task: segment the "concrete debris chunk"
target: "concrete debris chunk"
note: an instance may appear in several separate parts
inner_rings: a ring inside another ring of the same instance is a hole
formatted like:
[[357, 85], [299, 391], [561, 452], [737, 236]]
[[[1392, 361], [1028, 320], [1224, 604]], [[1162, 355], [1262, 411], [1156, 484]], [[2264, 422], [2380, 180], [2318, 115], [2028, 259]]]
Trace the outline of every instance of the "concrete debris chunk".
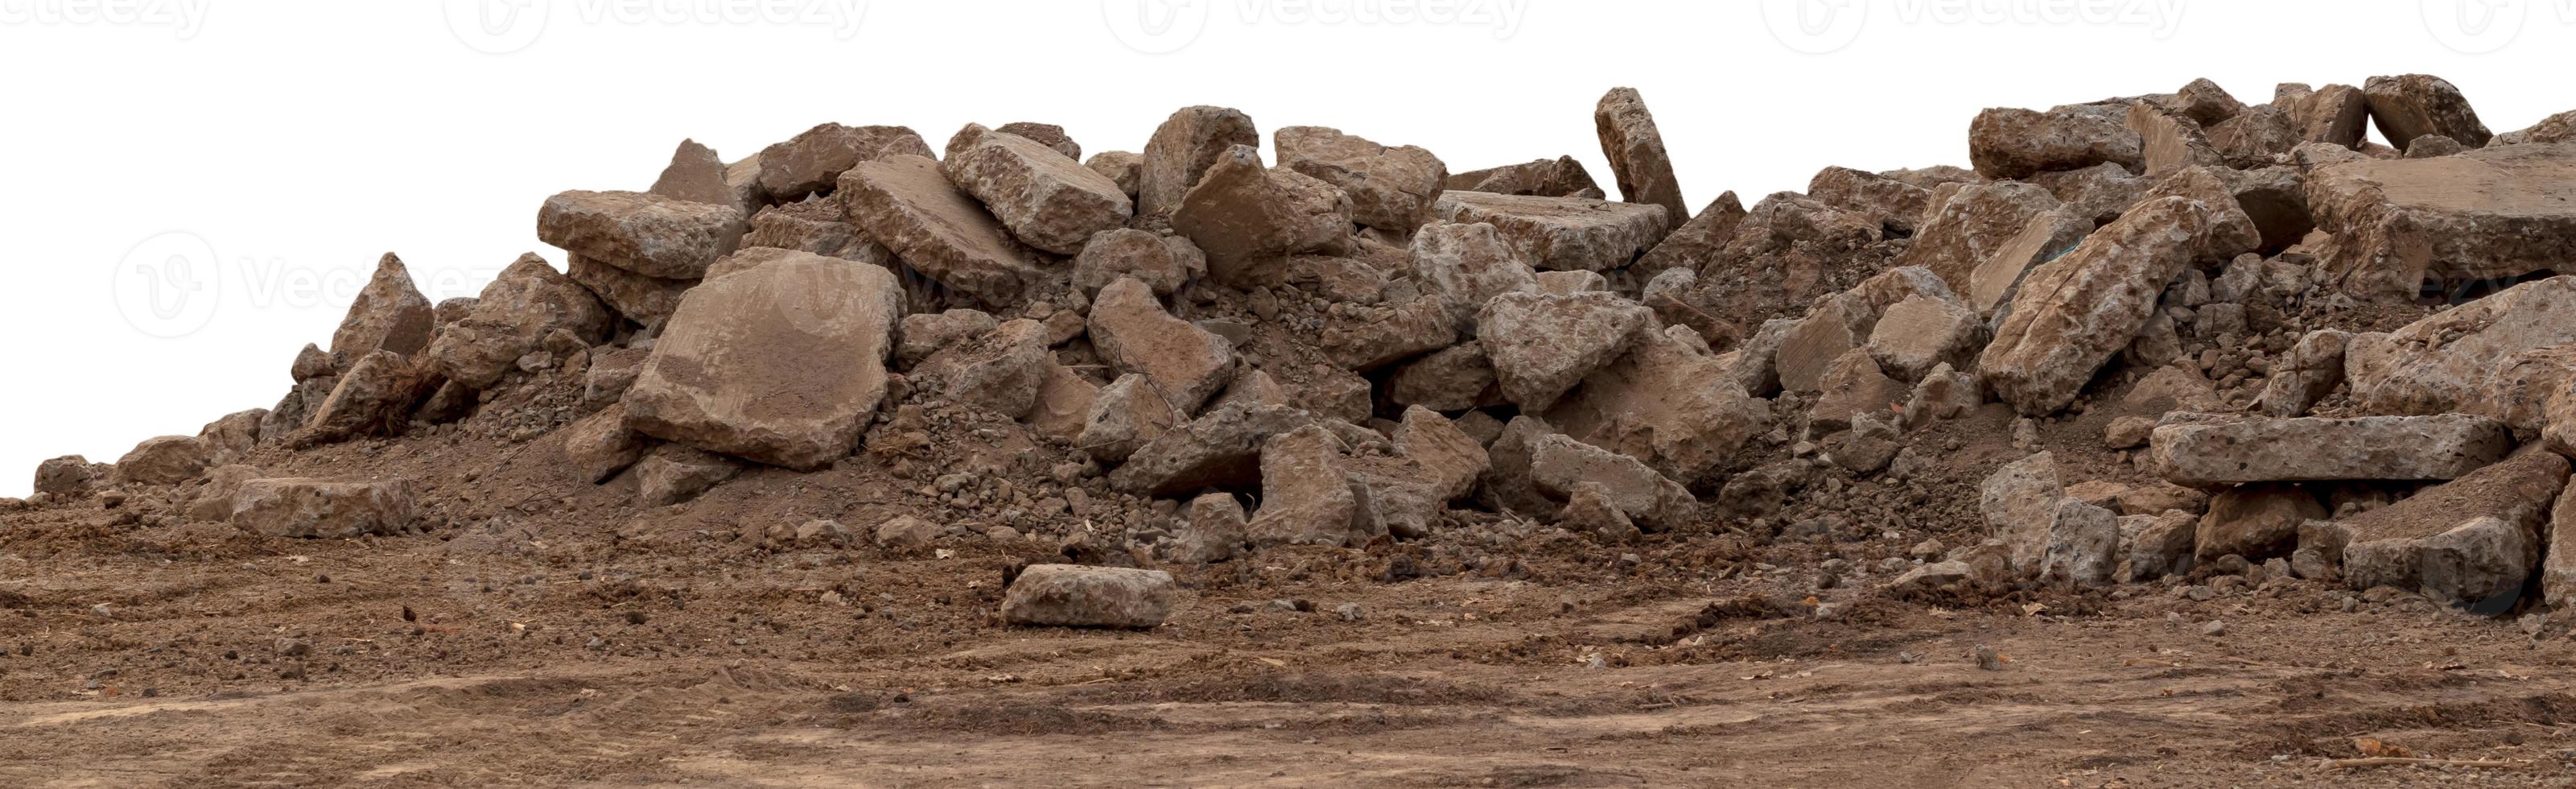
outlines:
[[1170, 314], [1143, 281], [1125, 277], [1101, 291], [1088, 316], [1088, 332], [1104, 360], [1120, 373], [1142, 373], [1176, 413], [1191, 414], [1232, 381], [1236, 361], [1230, 341]]
[[848, 126], [828, 122], [766, 149], [757, 158], [760, 163], [759, 187], [769, 198], [782, 203], [796, 201], [815, 193], [834, 189], [846, 173], [861, 163], [899, 157], [935, 158], [937, 154], [915, 131], [899, 126]]
[[308, 478], [273, 478], [245, 480], [236, 490], [229, 521], [237, 527], [270, 536], [292, 538], [352, 538], [369, 535], [397, 535], [414, 527], [415, 507], [410, 485], [401, 481], [367, 482], [333, 481]]
[[1662, 207], [1608, 202], [1590, 198], [1521, 196], [1452, 190], [1444, 193], [1437, 202], [1438, 217], [1443, 221], [1462, 224], [1491, 223], [1538, 269], [1600, 271], [1624, 267], [1662, 241], [1675, 222]]
[[702, 279], [709, 265], [740, 247], [748, 217], [735, 208], [672, 198], [648, 193], [569, 191], [547, 198], [538, 216], [538, 238], [572, 253], [643, 276], [664, 279]]
[[2085, 239], [2073, 252], [2031, 271], [2011, 303], [2010, 312], [1977, 362], [1984, 381], [2007, 403], [2028, 416], [2055, 412], [2073, 401], [2102, 365], [2128, 345], [2157, 306], [2163, 288], [2195, 258], [2209, 230], [2208, 210], [2196, 201], [2174, 196], [2146, 204]]
[[1623, 87], [1610, 90], [1596, 105], [1595, 118], [1598, 136], [1624, 200], [1628, 202], [1661, 206], [1670, 211], [1668, 221], [1677, 225], [1689, 215], [1689, 208], [1684, 200], [1663, 137], [1637, 89]]
[[887, 270], [804, 253], [788, 253], [788, 257], [704, 283], [680, 307], [624, 398], [632, 427], [646, 435], [767, 464], [808, 471], [824, 467], [854, 451], [885, 394], [896, 317], [902, 313], [901, 289]]
[[2513, 445], [2511, 432], [2497, 420], [2462, 414], [2368, 417], [2346, 419], [2237, 417], [2181, 413], [2168, 416], [2152, 435], [2149, 454], [2150, 468], [2167, 481], [2191, 487], [2216, 487], [2248, 483], [2359, 480], [2452, 480], [2502, 459]]
[[1285, 168], [1264, 168], [1252, 146], [1236, 146], [1222, 153], [1206, 166], [1204, 177], [1181, 198], [1171, 220], [1174, 231], [1195, 243], [1206, 255], [1209, 274], [1217, 282], [1239, 288], [1282, 284], [1286, 276], [1285, 257], [1301, 254], [1345, 255], [1357, 249], [1350, 196], [1331, 184]]
[[2418, 138], [2436, 135], [2454, 140], [2470, 148], [2484, 148], [2493, 136], [2460, 90], [2450, 82], [2431, 75], [2409, 74], [2397, 76], [2376, 76], [2367, 80], [2363, 88], [2370, 116], [2388, 143], [2401, 151], [2408, 150]]
[[1446, 190], [1525, 196], [1603, 198], [1605, 194], [1580, 162], [1569, 155], [1555, 159], [1541, 159], [1521, 164], [1454, 174], [1447, 179]]
[[1126, 629], [1149, 629], [1159, 626], [1171, 616], [1180, 591], [1169, 573], [1159, 570], [1063, 565], [1036, 565], [1023, 569], [1007, 589], [1001, 610], [1003, 620], [1012, 625]]
[[950, 140], [941, 166], [952, 183], [982, 203], [1014, 237], [1031, 247], [1062, 255], [1078, 254], [1094, 234], [1123, 227], [1135, 211], [1131, 199], [1113, 180], [1085, 167], [1077, 161], [1037, 141], [970, 123]]
[[938, 282], [994, 305], [1014, 304], [1032, 284], [1045, 278], [1034, 251], [1014, 239], [984, 207], [947, 180], [938, 162], [926, 156], [903, 156], [860, 163], [843, 174], [838, 193], [853, 220], [878, 242], [898, 255], [905, 264]]
[[2144, 162], [2140, 136], [2126, 125], [2127, 108], [2108, 105], [2083, 105], [2053, 109], [2045, 112], [2013, 108], [2000, 108], [1984, 110], [1971, 124], [1969, 140], [1971, 160], [1979, 174], [1996, 179], [2018, 179], [2048, 171], [2079, 169], [2107, 162], [2135, 169]]
[[1136, 208], [1139, 216], [1167, 215], [1179, 209], [1185, 195], [1200, 183], [1208, 170], [1237, 146], [1258, 148], [1261, 139], [1251, 118], [1236, 109], [1194, 105], [1177, 111], [1160, 125], [1142, 152], [1138, 167]]
[[1569, 295], [1546, 295], [1535, 293], [1508, 293], [1492, 298], [1479, 315], [1480, 341], [1492, 365], [1504, 396], [1527, 411], [1544, 411], [1593, 372], [1615, 361], [1652, 325], [1652, 310], [1611, 293], [1594, 292]]
[[1280, 166], [1340, 187], [1352, 199], [1352, 219], [1359, 224], [1399, 234], [1409, 233], [1432, 218], [1434, 205], [1449, 177], [1445, 164], [1428, 150], [1414, 146], [1391, 147], [1325, 127], [1293, 126], [1279, 129], [1274, 135]]

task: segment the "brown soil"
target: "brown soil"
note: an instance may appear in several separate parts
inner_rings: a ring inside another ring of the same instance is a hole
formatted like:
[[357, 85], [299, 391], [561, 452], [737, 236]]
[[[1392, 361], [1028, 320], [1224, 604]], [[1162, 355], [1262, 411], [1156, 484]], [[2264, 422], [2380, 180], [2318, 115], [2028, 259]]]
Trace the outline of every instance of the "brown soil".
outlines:
[[[1039, 560], [1152, 564], [1124, 547], [1169, 508], [1051, 481], [1071, 453], [1031, 442], [1011, 423], [928, 407], [929, 445], [865, 453], [817, 475], [757, 469], [686, 505], [637, 510], [630, 478], [595, 487], [570, 479], [541, 428], [561, 422], [565, 385], [541, 377], [462, 424], [297, 453], [267, 448], [251, 461], [272, 473], [413, 479], [432, 525], [424, 534], [345, 541], [282, 540], [160, 514], [173, 489], [0, 515], [0, 780], [14, 785], [365, 786], [605, 785], [1900, 786], [2383, 786], [2576, 780], [2576, 681], [2567, 632], [2439, 610], [2417, 598], [2289, 580], [2194, 601], [2188, 579], [2080, 593], [2037, 588], [1944, 592], [1940, 599], [1889, 599], [1880, 563], [1930, 536], [1955, 546], [1980, 540], [1973, 481], [2021, 455], [1996, 409], [1913, 437], [1940, 462], [1910, 483], [1826, 473], [1774, 516], [1621, 545], [1463, 511], [1436, 538], [1349, 551], [1287, 548], [1208, 567], [1173, 567], [1188, 589], [1180, 614], [1150, 633], [1007, 628], [995, 616], [1005, 572]], [[866, 544], [790, 545], [769, 530], [828, 517], [861, 529], [895, 512], [942, 513], [956, 535], [918, 553]], [[2108, 407], [2040, 426], [2070, 479], [2145, 480], [2122, 456], [2099, 449]], [[2502, 768], [2328, 769], [2322, 760], [2357, 756], [2361, 736], [2431, 757], [2503, 762]], [[961, 504], [927, 477], [961, 470], [1016, 487]], [[1038, 537], [996, 542], [981, 532], [1006, 522]], [[1999, 671], [1977, 666], [1979, 645], [2001, 652]]]

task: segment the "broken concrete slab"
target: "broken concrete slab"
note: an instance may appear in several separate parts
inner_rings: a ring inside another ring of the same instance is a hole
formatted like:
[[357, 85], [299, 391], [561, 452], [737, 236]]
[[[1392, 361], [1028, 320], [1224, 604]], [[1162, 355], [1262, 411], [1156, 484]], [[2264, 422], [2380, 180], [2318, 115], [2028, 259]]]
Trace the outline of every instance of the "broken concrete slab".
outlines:
[[2078, 106], [2055, 108], [2046, 112], [2014, 108], [1985, 109], [1971, 124], [1969, 140], [1971, 159], [1978, 173], [1990, 178], [2017, 179], [2048, 171], [2077, 169], [2107, 162], [2134, 168], [2143, 162], [2140, 136], [2126, 126], [2126, 107]]
[[2411, 300], [2427, 282], [2510, 278], [2563, 268], [2576, 254], [2576, 143], [2501, 146], [2449, 157], [2384, 161], [2364, 160], [2313, 168], [2304, 184], [2317, 228], [2336, 235], [2335, 253], [2326, 261], [2328, 273], [2357, 295]]
[[1497, 295], [1486, 304], [1478, 319], [1480, 341], [1493, 366], [1503, 395], [1527, 411], [1544, 411], [1591, 373], [1617, 360], [1653, 323], [1652, 310], [1615, 294], [1599, 292], [1559, 295], [1520, 292]]
[[1633, 88], [1613, 88], [1597, 104], [1594, 117], [1601, 145], [1623, 197], [1627, 202], [1662, 206], [1669, 211], [1668, 223], [1679, 224], [1689, 215], [1662, 136], [1639, 92]]
[[1034, 251], [1013, 238], [984, 207], [949, 181], [938, 162], [927, 157], [908, 155], [859, 163], [842, 176], [837, 194], [854, 222], [919, 273], [992, 305], [1014, 304], [1032, 284], [1045, 278]]
[[2460, 90], [2450, 82], [2431, 75], [2408, 74], [2397, 76], [2374, 76], [2365, 82], [2363, 89], [2371, 118], [2388, 143], [2400, 150], [2408, 150], [2417, 138], [2437, 135], [2455, 140], [2470, 148], [2485, 147], [2493, 136]]
[[2167, 416], [2152, 435], [2148, 464], [2163, 479], [2181, 485], [2206, 488], [2249, 483], [2360, 480], [2452, 480], [2502, 459], [2513, 445], [2511, 432], [2497, 420], [2462, 414], [2366, 417], [2349, 419], [2237, 417], [2181, 413]]
[[1078, 254], [1094, 234], [1123, 227], [1134, 212], [1132, 201], [1115, 182], [1035, 140], [969, 123], [951, 139], [941, 165], [950, 182], [980, 202], [1016, 238], [1031, 247], [1062, 255]]
[[1352, 201], [1352, 219], [1360, 225], [1405, 235], [1432, 219], [1436, 200], [1443, 191], [1449, 174], [1444, 163], [1429, 151], [1416, 146], [1387, 146], [1326, 127], [1294, 126], [1279, 129], [1273, 134], [1280, 166], [1342, 188]]
[[352, 538], [369, 535], [396, 535], [412, 529], [416, 512], [409, 484], [400, 481], [350, 482], [305, 478], [269, 478], [243, 481], [235, 493], [230, 519], [234, 526], [269, 536], [293, 538]]
[[770, 198], [781, 203], [796, 201], [814, 193], [835, 189], [847, 172], [862, 163], [903, 156], [934, 158], [938, 155], [916, 132], [901, 126], [848, 126], [827, 122], [767, 148], [757, 158], [760, 163], [759, 186]]
[[1174, 410], [1185, 415], [1194, 412], [1233, 379], [1235, 357], [1230, 341], [1171, 315], [1143, 281], [1124, 277], [1101, 291], [1088, 316], [1088, 332], [1104, 360], [1121, 373], [1143, 373]]
[[1209, 162], [1203, 178], [1187, 192], [1172, 215], [1172, 228], [1206, 253], [1209, 275], [1217, 282], [1240, 288], [1275, 285], [1285, 282], [1285, 257], [1300, 254], [1346, 255], [1357, 248], [1350, 196], [1334, 185], [1284, 168], [1264, 168], [1252, 146], [1235, 146]]
[[1000, 611], [1005, 622], [1013, 625], [1129, 629], [1152, 629], [1170, 618], [1180, 591], [1169, 573], [1160, 570], [1064, 565], [1034, 565], [1021, 570], [1008, 588]]
[[739, 248], [749, 218], [734, 208], [644, 193], [569, 191], [548, 198], [539, 212], [537, 229], [540, 240], [579, 255], [644, 276], [665, 279], [696, 279], [704, 277], [708, 266]]
[[624, 398], [632, 427], [646, 435], [768, 464], [806, 471], [818, 469], [852, 453], [884, 396], [896, 317], [902, 313], [902, 293], [891, 272], [807, 253], [790, 252], [780, 259], [702, 284], [683, 302]]
[[1464, 224], [1491, 223], [1538, 269], [1600, 271], [1624, 267], [1662, 241], [1674, 222], [1660, 206], [1607, 202], [1588, 198], [1520, 196], [1449, 190], [1437, 200], [1437, 214], [1442, 221]]
[[2155, 309], [2164, 287], [2194, 259], [2208, 230], [2208, 210], [2198, 202], [2182, 198], [2167, 198], [2146, 204], [2090, 236], [2072, 252], [2032, 271], [2011, 302], [2011, 308], [1978, 361], [1982, 379], [2006, 402], [2028, 416], [2051, 413], [2073, 402], [2100, 367], [2127, 346]]
[[1234, 146], [1258, 147], [1261, 139], [1251, 118], [1238, 110], [1205, 105], [1181, 108], [1159, 126], [1141, 154], [1137, 183], [1137, 211], [1140, 216], [1158, 216], [1178, 210], [1185, 195], [1202, 181], [1206, 172]]

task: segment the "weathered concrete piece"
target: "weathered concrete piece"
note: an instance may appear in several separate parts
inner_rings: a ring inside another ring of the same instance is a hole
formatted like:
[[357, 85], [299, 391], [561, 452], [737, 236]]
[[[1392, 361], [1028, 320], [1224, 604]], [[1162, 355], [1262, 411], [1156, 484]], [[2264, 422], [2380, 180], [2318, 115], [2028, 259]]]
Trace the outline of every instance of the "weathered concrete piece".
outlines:
[[695, 279], [703, 277], [709, 265], [739, 248], [748, 217], [734, 208], [646, 193], [570, 191], [547, 198], [538, 216], [538, 238], [572, 253], [648, 277], [667, 279]]
[[1137, 183], [1137, 214], [1144, 216], [1168, 214], [1179, 209], [1184, 196], [1200, 182], [1209, 168], [1236, 146], [1258, 147], [1261, 139], [1251, 118], [1236, 109], [1194, 105], [1177, 111], [1159, 126], [1142, 153]]
[[2363, 160], [2314, 168], [2305, 183], [2317, 228], [2337, 235], [2336, 254], [2326, 262], [2330, 273], [2356, 294], [2411, 299], [2425, 282], [2504, 278], [2565, 268], [2576, 255], [2576, 143], [2499, 146], [2454, 156], [2424, 159]]
[[684, 301], [625, 397], [631, 426], [647, 435], [768, 464], [809, 471], [828, 465], [855, 450], [887, 389], [885, 363], [892, 352], [895, 321], [902, 310], [902, 290], [887, 270], [793, 251], [781, 259], [702, 284]]
[[1675, 222], [1662, 207], [1572, 197], [1535, 197], [1449, 190], [1437, 200], [1437, 213], [1441, 220], [1460, 224], [1491, 223], [1522, 252], [1523, 258], [1539, 269], [1599, 271], [1623, 267], [1662, 241]]
[[1726, 458], [1769, 428], [1771, 419], [1768, 404], [1749, 395], [1732, 381], [1723, 361], [1696, 345], [1667, 332], [1641, 331], [1637, 340], [1614, 361], [1585, 377], [1575, 392], [1546, 413], [1549, 421], [1580, 441], [1645, 461], [1661, 473], [1688, 484], [1715, 470]]
[[1121, 373], [1143, 373], [1177, 413], [1192, 413], [1233, 379], [1235, 358], [1230, 341], [1169, 314], [1146, 283], [1127, 277], [1102, 290], [1088, 317], [1088, 331], [1103, 358]]
[[1015, 240], [985, 208], [946, 179], [938, 162], [926, 157], [902, 156], [859, 163], [842, 176], [837, 194], [859, 226], [915, 270], [950, 287], [994, 305], [1015, 303], [1026, 289], [1045, 275], [1036, 262], [1035, 253]]
[[2493, 136], [2458, 87], [2433, 75], [2409, 74], [2398, 76], [2375, 76], [2366, 81], [2363, 88], [2371, 118], [2390, 145], [2402, 151], [2408, 150], [2416, 139], [2428, 136], [2448, 137], [2470, 148], [2484, 147]]
[[2143, 161], [2139, 135], [2126, 126], [2126, 107], [2106, 105], [2081, 105], [2057, 108], [2044, 112], [2013, 108], [1986, 109], [1972, 123], [1969, 137], [1971, 160], [1978, 173], [1990, 178], [2017, 179], [2048, 171], [2077, 169], [2107, 162], [2135, 168]]
[[1445, 164], [1428, 150], [1415, 146], [1390, 147], [1325, 127], [1294, 126], [1281, 128], [1274, 133], [1280, 166], [1340, 187], [1352, 199], [1352, 219], [1359, 224], [1400, 234], [1409, 233], [1432, 218], [1434, 205], [1449, 178]]
[[1978, 361], [1983, 379], [2007, 403], [2027, 415], [2052, 413], [2073, 402], [2100, 367], [2127, 346], [2156, 308], [2163, 290], [2195, 257], [2208, 230], [2208, 209], [2185, 198], [2168, 198], [2146, 204], [2085, 239], [2074, 251], [2029, 273], [2011, 303], [2011, 309]]
[[378, 350], [409, 356], [426, 348], [431, 341], [435, 324], [434, 308], [415, 286], [401, 260], [391, 253], [383, 255], [368, 284], [360, 291], [331, 339], [330, 354], [336, 365], [345, 365]]
[[814, 193], [833, 189], [846, 172], [862, 163], [902, 156], [934, 158], [938, 155], [916, 132], [901, 126], [848, 126], [828, 122], [768, 148], [756, 157], [760, 167], [759, 186], [769, 198], [781, 202], [794, 202]]
[[304, 478], [274, 478], [245, 480], [236, 491], [230, 518], [235, 526], [270, 536], [296, 538], [351, 538], [360, 536], [398, 534], [412, 527], [415, 505], [408, 485], [402, 482], [343, 482]]
[[1662, 206], [1670, 212], [1668, 221], [1677, 225], [1689, 216], [1689, 208], [1684, 200], [1663, 138], [1640, 94], [1634, 88], [1613, 88], [1596, 104], [1595, 117], [1598, 136], [1622, 195], [1627, 202]]
[[1004, 620], [1012, 625], [1133, 629], [1150, 629], [1170, 618], [1179, 591], [1170, 574], [1159, 570], [1063, 565], [1036, 565], [1024, 568], [1008, 588], [1001, 610]]
[[1256, 148], [1236, 145], [1209, 163], [1203, 178], [1185, 194], [1171, 218], [1174, 231], [1195, 243], [1205, 254], [1211, 279], [1236, 287], [1274, 285], [1285, 281], [1285, 257], [1305, 253], [1343, 255], [1355, 250], [1351, 197], [1338, 187], [1288, 169], [1262, 167]]
[[2527, 449], [2506, 460], [2342, 522], [2350, 536], [2343, 552], [2343, 578], [2356, 590], [2384, 585], [2411, 590], [2418, 589], [2452, 601], [2474, 603], [2518, 594], [2543, 561], [2541, 540], [2554, 502], [2564, 493], [2571, 468], [2563, 455]]
[[1515, 292], [1493, 297], [1479, 314], [1480, 341], [1493, 366], [1504, 395], [1527, 411], [1544, 411], [1591, 373], [1614, 362], [1653, 322], [1652, 310], [1611, 293], [1595, 292], [1566, 295]]
[[2251, 483], [2356, 480], [2452, 480], [2502, 459], [2514, 446], [2511, 432], [2497, 420], [2467, 415], [2365, 417], [2356, 419], [2229, 417], [2185, 413], [2168, 416], [2154, 432], [2149, 453], [2150, 467], [2163, 478], [2180, 486], [2209, 487]]
[[1079, 253], [1094, 234], [1123, 227], [1134, 211], [1132, 201], [1115, 182], [1051, 148], [1021, 136], [989, 130], [978, 124], [969, 124], [950, 141], [942, 167], [951, 182], [981, 202], [1015, 238], [1032, 247], [1064, 255]]

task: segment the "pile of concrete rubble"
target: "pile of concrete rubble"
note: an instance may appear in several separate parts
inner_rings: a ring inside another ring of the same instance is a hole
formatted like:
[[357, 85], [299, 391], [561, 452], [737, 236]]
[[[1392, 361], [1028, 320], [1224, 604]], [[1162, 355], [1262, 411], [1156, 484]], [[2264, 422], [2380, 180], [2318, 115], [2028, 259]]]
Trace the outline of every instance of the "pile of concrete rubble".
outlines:
[[[1611, 90], [1594, 114], [1620, 202], [1569, 156], [1457, 174], [1430, 151], [1303, 125], [1261, 133], [1246, 113], [1206, 105], [1176, 111], [1140, 149], [1092, 154], [1050, 124], [967, 125], [938, 149], [906, 127], [823, 125], [734, 163], [688, 141], [649, 190], [562, 192], [538, 210], [537, 238], [570, 253], [564, 268], [524, 255], [477, 297], [431, 305], [389, 254], [330, 341], [293, 360], [293, 388], [274, 407], [224, 416], [198, 435], [152, 438], [111, 466], [69, 456], [43, 464], [27, 507], [64, 507], [107, 496], [286, 538], [401, 534], [424, 527], [405, 479], [269, 478], [250, 457], [473, 425], [514, 442], [553, 441], [579, 483], [633, 485], [639, 508], [689, 501], [756, 464], [810, 473], [863, 458], [956, 503], [993, 485], [913, 465], [944, 412], [973, 412], [1075, 462], [1052, 471], [1047, 509], [1158, 500], [1174, 527], [1134, 542], [1150, 563], [1205, 565], [1284, 545], [1346, 546], [1424, 539], [1467, 512], [1620, 540], [1746, 529], [1776, 509], [1780, 480], [1827, 466], [1855, 478], [1904, 477], [1943, 458], [1913, 438], [1939, 422], [2008, 407], [2024, 431], [2096, 407], [2111, 388], [2159, 406], [2111, 424], [2100, 448], [2162, 480], [2147, 486], [2067, 479], [2046, 451], [2003, 468], [1976, 493], [1990, 539], [1891, 566], [1881, 588], [2144, 582], [2217, 562], [2240, 574], [2392, 587], [2493, 610], [2576, 598], [2576, 505], [2560, 506], [2576, 441], [2576, 281], [2553, 270], [2576, 259], [2576, 113], [2495, 135], [2449, 82], [2414, 74], [2318, 88], [2288, 84], [2251, 107], [2204, 79], [2167, 94], [1979, 114], [1968, 131], [1970, 169], [1822, 170], [1807, 189], [1744, 204], [1730, 192], [1691, 213], [1654, 120], [1636, 90]], [[1053, 567], [1022, 573], [1006, 615], [1018, 622], [1149, 627], [1168, 613], [1169, 577], [1139, 569]], [[940, 512], [877, 524], [880, 540], [940, 538]]]

